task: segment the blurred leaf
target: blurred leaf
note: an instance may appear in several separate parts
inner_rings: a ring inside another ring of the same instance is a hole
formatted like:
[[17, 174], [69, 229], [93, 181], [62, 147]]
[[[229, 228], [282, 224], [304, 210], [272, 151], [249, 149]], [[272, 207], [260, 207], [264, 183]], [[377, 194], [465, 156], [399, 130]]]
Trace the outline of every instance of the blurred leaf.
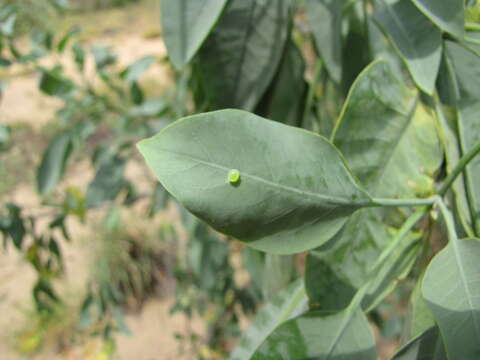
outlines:
[[308, 0], [305, 2], [306, 10], [306, 15], [315, 40], [316, 47], [331, 77], [335, 82], [340, 83], [342, 76], [342, 12], [344, 5], [344, 0]]
[[56, 135], [50, 143], [43, 155], [41, 163], [38, 169], [36, 178], [37, 182], [37, 188], [40, 194], [45, 194], [53, 190], [62, 178], [64, 174], [67, 161], [72, 149], [71, 137], [69, 132], [63, 132]]
[[433, 93], [434, 88], [439, 69], [442, 51], [442, 38], [440, 30], [413, 5], [410, 1], [396, 0], [379, 0], [379, 5], [375, 12], [374, 17], [391, 39], [405, 62], [414, 80], [421, 90], [429, 94]]
[[161, 184], [157, 182], [155, 186], [149, 211], [149, 216], [153, 216], [155, 214], [159, 211], [165, 208], [168, 202], [169, 196], [168, 192], [165, 189]]
[[11, 134], [11, 130], [9, 126], [8, 125], [0, 124], [0, 151], [5, 150], [7, 147], [10, 141]]
[[141, 89], [138, 84], [139, 83], [135, 81], [130, 84], [130, 93], [132, 100], [133, 103], [137, 105], [141, 104], [143, 102], [144, 96], [144, 95]]
[[21, 215], [21, 208], [13, 203], [8, 203], [4, 205], [4, 206], [7, 211], [7, 215], [0, 216], [0, 230], [4, 235], [8, 235], [11, 239], [15, 247], [20, 250], [22, 247], [23, 241], [26, 234], [26, 230], [23, 219]]
[[170, 59], [176, 68], [179, 70], [189, 63], [192, 58], [200, 47], [218, 19], [227, 1], [225, 0], [197, 0], [193, 1], [183, 0], [161, 0], [161, 13], [162, 33], [168, 52]]
[[129, 113], [132, 116], [145, 116], [149, 117], [160, 116], [168, 108], [168, 104], [164, 98], [153, 98], [144, 100], [141, 104], [136, 106], [132, 107]]
[[251, 325], [243, 334], [237, 345], [229, 357], [229, 360], [242, 360], [251, 359], [253, 355], [268, 336], [274, 331], [277, 326], [290, 319], [307, 310], [307, 303], [302, 279], [299, 279], [290, 285], [285, 289], [276, 295], [258, 311]]
[[434, 257], [427, 269], [423, 280], [422, 291], [424, 297], [436, 320], [443, 338], [449, 359], [459, 359], [472, 360], [477, 359], [480, 352], [480, 303], [480, 283], [478, 282], [480, 270], [480, 240], [475, 238], [461, 240], [451, 239], [448, 245]]
[[[154, 137], [140, 142], [138, 146], [148, 164], [163, 186], [192, 212], [220, 231], [235, 237], [260, 250], [286, 255], [311, 249], [324, 243], [337, 233], [353, 212], [371, 202], [369, 195], [356, 183], [339, 152], [325, 139], [313, 133], [268, 120], [240, 110], [224, 110], [184, 118], [167, 127]], [[229, 182], [228, 175], [231, 169], [238, 169], [240, 176], [237, 182]], [[295, 242], [290, 241], [295, 235]]]
[[50, 70], [43, 68], [40, 69], [40, 78], [39, 89], [46, 94], [52, 96], [56, 96], [62, 98], [66, 98], [75, 87], [75, 84], [71, 80], [67, 78], [62, 75], [62, 70], [60, 67], [56, 67]]
[[125, 163], [125, 159], [115, 155], [106, 158], [100, 163], [94, 178], [88, 186], [86, 196], [86, 203], [87, 207], [95, 207], [106, 201], [114, 200], [125, 185], [124, 173]]
[[228, 107], [249, 110], [254, 109], [269, 85], [278, 68], [287, 38], [291, 0], [278, 0], [274, 2], [263, 0], [233, 0], [228, 2], [219, 21], [216, 25], [199, 52], [198, 63], [198, 70], [201, 75], [201, 82], [211, 109], [219, 109]]
[[80, 71], [83, 71], [85, 62], [85, 52], [79, 41], [77, 41], [73, 44], [72, 48], [73, 58], [77, 66]]
[[57, 51], [60, 53], [62, 53], [67, 45], [69, 40], [74, 36], [81, 32], [81, 30], [79, 27], [75, 26], [74, 26], [62, 37], [57, 45]]
[[13, 35], [15, 25], [17, 17], [17, 13], [13, 13], [10, 15], [4, 20], [0, 22], [0, 33], [7, 37]]
[[136, 82], [139, 78], [155, 61], [155, 56], [144, 56], [128, 66], [119, 74], [125, 81], [130, 82]]
[[102, 45], [98, 45], [93, 47], [91, 51], [94, 57], [95, 62], [97, 69], [102, 69], [108, 66], [113, 64], [117, 62], [117, 57], [113, 52], [112, 48], [110, 46]]

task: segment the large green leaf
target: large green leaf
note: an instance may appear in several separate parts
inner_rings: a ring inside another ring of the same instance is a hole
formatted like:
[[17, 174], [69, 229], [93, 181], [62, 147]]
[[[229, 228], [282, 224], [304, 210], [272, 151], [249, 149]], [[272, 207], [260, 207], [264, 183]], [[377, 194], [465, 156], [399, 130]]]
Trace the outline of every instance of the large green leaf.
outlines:
[[411, 0], [415, 5], [431, 20], [444, 31], [449, 33], [461, 39], [464, 34], [464, 0], [450, 0], [446, 1], [430, 0]]
[[44, 194], [54, 189], [64, 174], [66, 162], [72, 150], [72, 144], [70, 132], [63, 132], [55, 136], [47, 148], [44, 154], [40, 165], [37, 171], [37, 188], [40, 194]]
[[[427, 116], [422, 106], [416, 105], [415, 94], [396, 78], [386, 62], [380, 61], [369, 66], [354, 83], [346, 102], [332, 139], [345, 156], [353, 172], [370, 193], [383, 197], [416, 197], [433, 191], [432, 174], [442, 163], [442, 156], [433, 118]], [[383, 224], [383, 213], [376, 209], [362, 209], [353, 215], [332, 241], [310, 253], [307, 258], [307, 291], [312, 301], [325, 310], [339, 310], [347, 305], [358, 288], [369, 279], [371, 266], [382, 252], [391, 242], [396, 232]], [[391, 289], [395, 279], [409, 270], [417, 253], [416, 236], [410, 234], [405, 237], [391, 256], [385, 268], [377, 274], [377, 282], [371, 286], [363, 303], [363, 307], [370, 308]]]
[[289, 11], [291, 0], [231, 0], [227, 5], [220, 20], [202, 47], [199, 53], [198, 71], [201, 75], [204, 91], [212, 109], [231, 107], [252, 110], [258, 102], [270, 83], [278, 67], [286, 42], [289, 26]]
[[169, 57], [176, 68], [180, 69], [188, 63], [200, 47], [216, 22], [228, 0], [161, 0], [161, 15], [162, 33], [167, 49]]
[[391, 360], [447, 360], [444, 346], [438, 327], [435, 326], [430, 328], [402, 347], [394, 356]]
[[330, 314], [317, 311], [301, 315], [282, 324], [269, 336], [252, 358], [254, 360], [265, 360], [278, 359], [301, 360], [307, 359], [322, 360], [377, 360], [374, 338], [366, 317], [360, 309], [349, 309], [337, 313]]
[[344, 0], [308, 0], [305, 2], [307, 18], [315, 40], [316, 47], [320, 54], [331, 77], [338, 83], [341, 81], [342, 75], [342, 12], [344, 4]]
[[272, 300], [268, 303], [258, 312], [249, 328], [244, 333], [229, 358], [229, 360], [249, 360], [263, 342], [274, 330], [278, 326], [282, 323], [294, 317], [307, 310], [307, 299], [305, 295], [305, 290], [301, 279], [292, 284], [272, 298]]
[[416, 94], [397, 78], [385, 61], [374, 63], [364, 70], [352, 87], [332, 138], [334, 143], [346, 158], [354, 174], [369, 191], [379, 197], [414, 197], [431, 194], [434, 190], [432, 176], [439, 167], [443, 159], [440, 142], [435, 127], [435, 121], [432, 113], [416, 101]]
[[422, 287], [423, 296], [433, 313], [444, 340], [449, 359], [475, 360], [480, 358], [480, 285], [479, 281], [480, 267], [480, 239], [475, 239], [456, 240], [450, 241], [446, 248], [436, 255], [429, 265], [425, 274]]
[[351, 214], [358, 209], [371, 203], [371, 198], [358, 185], [347, 167], [341, 154], [326, 139], [311, 132], [274, 122], [240, 110], [224, 110], [187, 117], [167, 127], [154, 137], [143, 141], [138, 146], [148, 164], [165, 188], [192, 212], [218, 230], [241, 240], [258, 249], [279, 254], [289, 254], [303, 251], [319, 246], [327, 241], [340, 229]]
[[419, 87], [428, 94], [432, 94], [435, 86], [435, 82], [438, 74], [442, 51], [441, 31], [413, 5], [410, 1], [398, 0], [379, 0], [377, 9], [374, 15], [375, 20], [379, 23], [396, 47], [403, 58], [414, 80]]

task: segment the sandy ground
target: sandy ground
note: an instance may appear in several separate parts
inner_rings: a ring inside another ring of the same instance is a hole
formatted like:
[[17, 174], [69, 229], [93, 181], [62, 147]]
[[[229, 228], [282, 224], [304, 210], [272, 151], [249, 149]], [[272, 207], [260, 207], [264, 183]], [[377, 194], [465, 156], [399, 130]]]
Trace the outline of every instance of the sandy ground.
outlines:
[[[48, 348], [33, 356], [21, 356], [14, 349], [15, 334], [28, 324], [32, 306], [30, 291], [36, 276], [31, 268], [12, 247], [0, 253], [0, 360], [19, 360], [23, 359], [46, 360], [80, 360], [97, 359], [84, 348], [73, 348], [61, 355], [54, 354]], [[86, 43], [94, 43], [87, 38], [94, 38], [95, 42], [112, 45], [118, 55], [120, 64], [127, 64], [144, 55], [165, 56], [165, 47], [160, 37], [150, 37], [145, 35], [159, 30], [157, 4], [153, 0], [142, 7], [130, 7], [126, 9], [105, 11], [89, 14], [87, 19], [81, 17], [70, 19], [81, 24], [87, 35]], [[188, 321], [185, 317], [178, 315], [172, 316], [168, 313], [172, 300], [168, 298], [150, 300], [142, 309], [140, 313], [126, 315], [126, 323], [132, 332], [132, 336], [118, 336], [115, 360], [139, 360], [188, 359], [178, 355], [178, 343], [174, 338], [174, 334], [184, 332]], [[0, 106], [0, 121], [9, 124], [29, 123], [37, 131], [54, 119], [54, 113], [61, 104], [58, 100], [41, 95], [37, 89], [37, 75], [33, 72], [13, 70], [17, 75], [7, 80], [7, 85]], [[88, 238], [89, 230], [77, 224], [73, 229], [76, 238], [71, 244], [63, 245], [67, 268], [65, 277], [58, 284], [62, 293], [75, 297], [81, 296], [88, 274], [88, 244], [80, 239]], [[24, 204], [38, 205], [38, 199], [30, 183], [20, 186], [4, 200], [14, 200]], [[170, 80], [166, 70], [160, 66], [154, 66], [144, 77], [154, 79], [159, 89], [167, 86]], [[72, 66], [70, 60], [65, 59], [66, 70]], [[196, 321], [190, 325], [198, 329], [200, 322]], [[85, 173], [80, 165], [78, 173]], [[74, 182], [82, 182], [81, 175]], [[51, 60], [45, 59], [46, 65]]]

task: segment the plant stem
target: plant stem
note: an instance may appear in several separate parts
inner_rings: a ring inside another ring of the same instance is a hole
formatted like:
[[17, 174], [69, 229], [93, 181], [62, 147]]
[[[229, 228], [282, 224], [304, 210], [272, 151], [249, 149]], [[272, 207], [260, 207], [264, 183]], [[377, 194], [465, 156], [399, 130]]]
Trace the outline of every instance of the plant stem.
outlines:
[[456, 179], [463, 171], [468, 164], [476, 155], [480, 153], [480, 141], [475, 146], [468, 151], [464, 156], [462, 156], [455, 166], [453, 170], [449, 173], [442, 186], [437, 193], [441, 196], [444, 196], [453, 183]]
[[465, 29], [468, 30], [476, 31], [480, 31], [480, 25], [476, 23], [470, 22], [466, 22], [465, 25]]
[[447, 229], [449, 241], [454, 242], [458, 240], [458, 237], [455, 229], [455, 225], [451, 214], [440, 197], [436, 202], [436, 204], [439, 208], [441, 213], [444, 218], [444, 219]]
[[410, 206], [417, 206], [432, 205], [439, 199], [438, 195], [436, 195], [431, 197], [422, 199], [394, 199], [372, 198], [371, 206], [395, 207]]
[[398, 231], [394, 238], [388, 246], [380, 255], [377, 260], [370, 269], [369, 272], [372, 275], [377, 273], [383, 265], [385, 261], [392, 253], [397, 247], [406, 235], [416, 224], [424, 215], [430, 208], [430, 206], [426, 206], [416, 210], [413, 214], [411, 214]]

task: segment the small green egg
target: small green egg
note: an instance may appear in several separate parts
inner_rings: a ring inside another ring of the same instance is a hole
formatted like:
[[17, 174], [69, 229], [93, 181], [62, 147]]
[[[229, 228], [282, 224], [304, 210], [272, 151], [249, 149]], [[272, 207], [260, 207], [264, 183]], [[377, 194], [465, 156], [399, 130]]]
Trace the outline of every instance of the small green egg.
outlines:
[[228, 173], [228, 181], [233, 184], [238, 182], [240, 179], [240, 171], [236, 169], [231, 169]]

